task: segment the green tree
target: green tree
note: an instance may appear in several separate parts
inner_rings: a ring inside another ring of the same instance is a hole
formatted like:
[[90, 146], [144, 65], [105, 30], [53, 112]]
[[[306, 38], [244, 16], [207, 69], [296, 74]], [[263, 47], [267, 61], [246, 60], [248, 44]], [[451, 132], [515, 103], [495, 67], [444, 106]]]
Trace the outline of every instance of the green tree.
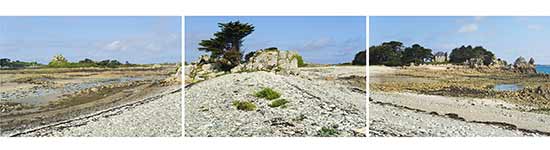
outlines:
[[238, 21], [233, 21], [226, 23], [218, 23], [218, 27], [222, 30], [213, 34], [215, 38], [211, 38], [207, 40], [203, 40], [198, 44], [202, 47], [197, 48], [202, 51], [211, 52], [211, 58], [222, 58], [226, 59], [222, 64], [222, 69], [227, 70], [232, 68], [240, 63], [242, 59], [242, 55], [241, 49], [244, 38], [253, 32], [255, 27], [251, 24], [246, 23], [242, 23]]
[[86, 58], [85, 59], [78, 62], [81, 64], [94, 64], [95, 62], [93, 60]]
[[407, 47], [403, 52], [403, 57], [402, 59], [403, 63], [407, 64], [412, 63], [419, 64], [423, 64], [427, 62], [431, 61], [432, 57], [433, 57], [431, 49], [428, 49], [423, 47], [418, 44], [414, 44], [410, 47]]
[[380, 45], [376, 46], [373, 46], [369, 47], [369, 63], [372, 65], [382, 65], [395, 66], [402, 65], [401, 59], [402, 55], [402, 52], [404, 48], [403, 44], [400, 42], [395, 41], [391, 41], [389, 42], [385, 42]]
[[353, 61], [352, 60], [352, 65], [366, 65], [366, 50], [362, 51], [361, 51], [356, 54]]
[[481, 46], [472, 47], [471, 45], [465, 46], [463, 44], [463, 46], [453, 49], [449, 56], [450, 60], [451, 63], [460, 64], [464, 63], [466, 61], [472, 59], [480, 59], [482, 60], [484, 65], [489, 65], [494, 61], [495, 57], [495, 55], [490, 51], [486, 49]]
[[1, 59], [0, 60], [0, 67], [8, 67], [10, 64], [11, 60], [7, 58], [3, 58]]

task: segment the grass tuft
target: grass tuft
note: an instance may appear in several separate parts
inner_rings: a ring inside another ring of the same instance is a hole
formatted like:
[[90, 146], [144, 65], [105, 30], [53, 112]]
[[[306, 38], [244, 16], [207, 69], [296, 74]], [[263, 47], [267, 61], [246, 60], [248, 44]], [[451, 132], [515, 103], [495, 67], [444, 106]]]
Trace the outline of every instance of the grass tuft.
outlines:
[[322, 137], [333, 137], [338, 135], [339, 134], [337, 130], [333, 128], [322, 127], [318, 132], [318, 135]]
[[267, 106], [269, 106], [273, 108], [281, 106], [282, 108], [286, 108], [286, 105], [289, 101], [285, 99], [278, 99], [273, 101]]
[[281, 95], [281, 94], [277, 92], [270, 88], [264, 88], [260, 91], [255, 93], [255, 95], [256, 97], [265, 98], [269, 100], [271, 100], [279, 98]]
[[256, 110], [257, 107], [256, 106], [254, 103], [247, 101], [233, 101], [232, 104], [234, 106], [239, 110], [248, 111], [252, 111]]

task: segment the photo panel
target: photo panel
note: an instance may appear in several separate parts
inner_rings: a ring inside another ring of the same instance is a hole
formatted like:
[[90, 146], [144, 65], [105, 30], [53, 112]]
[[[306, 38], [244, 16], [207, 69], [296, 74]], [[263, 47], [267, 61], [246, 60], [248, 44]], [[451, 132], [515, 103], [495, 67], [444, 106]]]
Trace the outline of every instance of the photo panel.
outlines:
[[2, 86], [0, 90], [0, 137], [80, 137], [84, 136], [101, 137], [180, 137], [182, 133], [182, 72], [181, 68], [182, 48], [182, 17], [175, 16], [36, 16], [0, 16], [1, 35], [0, 42], [0, 82]]
[[362, 16], [185, 16], [185, 75], [184, 79], [185, 91], [184, 101], [185, 117], [184, 127], [186, 137], [366, 137], [366, 125], [366, 17]]
[[550, 53], [546, 44], [550, 31], [545, 28], [550, 25], [550, 17], [494, 16], [480, 17], [476, 16], [370, 16], [369, 57], [369, 130], [370, 136], [377, 137], [507, 137], [550, 136]]

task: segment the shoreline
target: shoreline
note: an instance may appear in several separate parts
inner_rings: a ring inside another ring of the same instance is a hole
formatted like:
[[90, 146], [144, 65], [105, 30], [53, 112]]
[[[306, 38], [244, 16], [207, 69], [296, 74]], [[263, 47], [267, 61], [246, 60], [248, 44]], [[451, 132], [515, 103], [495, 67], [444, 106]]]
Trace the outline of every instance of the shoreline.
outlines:
[[[550, 75], [542, 74], [525, 74], [495, 69], [471, 69], [463, 66], [449, 65], [423, 65], [410, 67], [369, 66], [370, 95], [369, 100], [370, 127], [372, 136], [516, 136], [550, 136], [550, 106]], [[497, 84], [522, 84], [525, 88], [515, 91], [498, 91], [494, 89]]]

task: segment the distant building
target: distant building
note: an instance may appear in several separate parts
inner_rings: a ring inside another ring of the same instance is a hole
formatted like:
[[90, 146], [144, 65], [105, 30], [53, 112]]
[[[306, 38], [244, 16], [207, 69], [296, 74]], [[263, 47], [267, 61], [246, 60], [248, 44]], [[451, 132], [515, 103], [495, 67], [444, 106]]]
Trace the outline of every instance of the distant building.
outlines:
[[449, 61], [448, 56], [446, 52], [438, 52], [434, 54], [434, 62], [439, 63], [447, 62]]

